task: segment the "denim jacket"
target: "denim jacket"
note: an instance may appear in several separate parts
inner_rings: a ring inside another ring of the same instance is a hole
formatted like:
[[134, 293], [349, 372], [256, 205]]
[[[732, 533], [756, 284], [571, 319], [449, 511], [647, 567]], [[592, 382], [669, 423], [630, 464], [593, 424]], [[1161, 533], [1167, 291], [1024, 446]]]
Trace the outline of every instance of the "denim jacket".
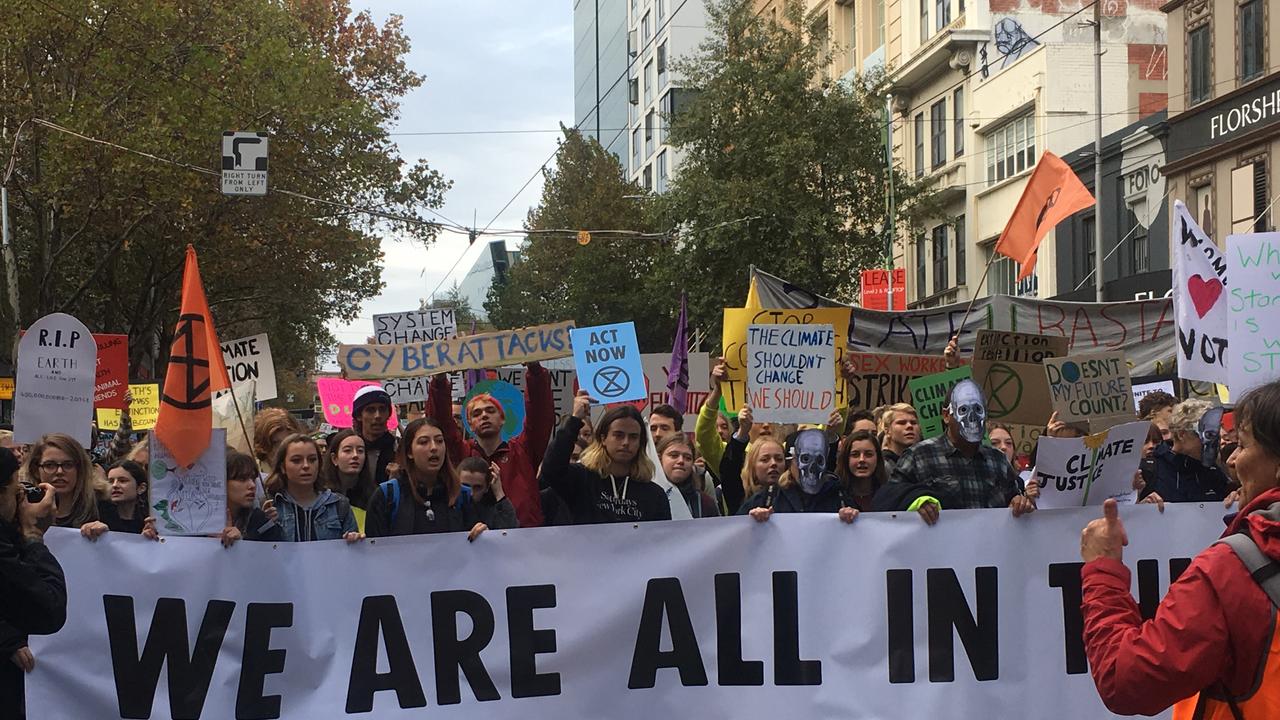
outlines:
[[358, 527], [349, 502], [345, 497], [326, 488], [310, 507], [302, 507], [285, 491], [275, 494], [274, 500], [279, 516], [277, 521], [281, 528], [284, 542], [341, 539], [347, 532], [358, 532]]

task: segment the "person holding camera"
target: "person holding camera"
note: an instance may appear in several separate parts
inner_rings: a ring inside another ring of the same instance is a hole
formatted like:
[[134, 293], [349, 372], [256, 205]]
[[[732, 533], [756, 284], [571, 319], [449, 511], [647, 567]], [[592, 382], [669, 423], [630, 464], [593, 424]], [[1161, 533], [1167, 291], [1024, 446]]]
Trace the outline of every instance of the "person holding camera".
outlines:
[[49, 482], [33, 487], [24, 487], [17, 479], [18, 459], [9, 448], [0, 448], [0, 717], [19, 718], [24, 716], [23, 701], [24, 673], [33, 670], [35, 661], [26, 643], [28, 634], [52, 634], [61, 629], [66, 619], [67, 594], [63, 570], [43, 542], [44, 529], [54, 511], [55, 489]]

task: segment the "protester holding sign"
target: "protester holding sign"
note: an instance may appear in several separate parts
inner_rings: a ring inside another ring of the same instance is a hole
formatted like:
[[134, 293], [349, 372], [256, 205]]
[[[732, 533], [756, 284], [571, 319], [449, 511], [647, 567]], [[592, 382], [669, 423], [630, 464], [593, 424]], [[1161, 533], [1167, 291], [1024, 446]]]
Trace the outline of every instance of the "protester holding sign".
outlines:
[[774, 437], [774, 426], [769, 423], [755, 423], [752, 407], [743, 405], [738, 414], [738, 427], [725, 445], [719, 468], [720, 477], [730, 479], [721, 485], [726, 508], [731, 512], [736, 512], [747, 498], [759, 490], [763, 485], [753, 481], [745, 481], [740, 485], [732, 481], [733, 478], [745, 477], [755, 471], [744, 472], [744, 467], [750, 467], [750, 451], [761, 439]]
[[756, 493], [739, 509], [738, 514], [747, 514], [759, 522], [766, 522], [774, 512], [791, 513], [836, 513], [843, 522], [852, 524], [859, 511], [850, 505], [845, 495], [843, 483], [828, 465], [828, 444], [826, 434], [819, 429], [807, 429], [798, 432], [788, 443], [787, 452], [789, 467], [780, 477], [777, 484]]
[[840, 478], [845, 496], [851, 505], [859, 511], [870, 511], [875, 493], [887, 482], [887, 474], [882, 459], [881, 450], [874, 434], [865, 430], [856, 430], [841, 441], [837, 455], [836, 475]]
[[520, 527], [539, 527], [544, 523], [538, 487], [537, 469], [541, 464], [555, 424], [555, 410], [550, 373], [536, 361], [525, 366], [525, 419], [520, 434], [509, 440], [503, 440], [502, 431], [507, 411], [493, 395], [486, 393], [476, 394], [466, 403], [465, 410], [473, 438], [464, 439], [461, 429], [452, 417], [452, 386], [449, 376], [443, 373], [434, 377], [431, 384], [427, 415], [440, 421], [451, 456], [460, 459], [476, 456], [488, 463], [497, 463], [501, 470], [504, 489], [516, 509]]
[[1217, 464], [1217, 448], [1213, 447], [1209, 465], [1204, 463], [1205, 444], [1200, 434], [1198, 425], [1212, 406], [1205, 400], [1187, 399], [1175, 406], [1169, 417], [1169, 428], [1173, 443], [1172, 447], [1162, 444], [1157, 446], [1153, 454], [1155, 462], [1155, 480], [1145, 488], [1141, 502], [1159, 504], [1165, 502], [1222, 502], [1230, 492], [1230, 480]]
[[352, 401], [352, 412], [353, 428], [359, 433], [365, 442], [367, 460], [373, 467], [374, 480], [380, 484], [388, 479], [387, 465], [392, 461], [396, 454], [396, 437], [389, 432], [388, 426], [392, 413], [390, 396], [379, 385], [368, 385], [358, 389]]
[[353, 543], [365, 537], [359, 531], [349, 500], [324, 487], [319, 476], [320, 454], [318, 443], [306, 435], [294, 434], [285, 438], [277, 450], [271, 473], [266, 480], [266, 490], [271, 496], [278, 514], [284, 542], [343, 539]]
[[27, 455], [27, 476], [38, 483], [47, 483], [53, 486], [56, 496], [56, 507], [53, 525], [60, 527], [81, 528], [98, 520], [97, 498], [92, 483], [92, 463], [85, 449], [71, 436], [58, 433], [44, 435]]
[[366, 520], [366, 533], [372, 537], [413, 535], [454, 532], [469, 532], [468, 539], [473, 540], [489, 528], [483, 522], [470, 488], [463, 485], [456, 467], [448, 451], [442, 422], [439, 418], [425, 417], [412, 421], [405, 427], [396, 460], [399, 470], [397, 476], [380, 484], [369, 505]]
[[673, 490], [678, 491], [687, 505], [693, 518], [715, 517], [719, 515], [718, 507], [714, 499], [699, 490], [694, 477], [695, 467], [693, 445], [683, 433], [670, 433], [662, 440], [657, 442], [657, 451], [665, 477], [674, 486]]
[[99, 518], [112, 532], [141, 533], [147, 516], [146, 499], [148, 477], [146, 469], [137, 463], [127, 460], [122, 460], [112, 465], [107, 472], [107, 480], [109, 491], [109, 500], [98, 502]]
[[233, 451], [227, 453], [226, 465], [228, 524], [221, 536], [223, 544], [228, 547], [239, 540], [278, 542], [284, 539], [281, 527], [271, 516], [277, 514], [273, 507], [274, 503], [268, 499], [263, 504], [264, 510], [257, 507], [258, 474], [256, 460], [245, 454]]
[[722, 396], [721, 383], [726, 381], [728, 370], [727, 363], [723, 357], [718, 357], [710, 371], [709, 392], [696, 421], [694, 434], [698, 452], [704, 459], [708, 467], [719, 468], [729, 438], [723, 436], [720, 430], [720, 408]]
[[671, 520], [671, 505], [662, 488], [652, 481], [655, 471], [646, 451], [647, 437], [640, 412], [631, 404], [619, 404], [608, 409], [596, 425], [591, 445], [582, 454], [579, 463], [570, 463], [570, 455], [580, 430], [589, 417], [592, 399], [584, 390], [575, 397], [573, 414], [557, 432], [544, 461], [542, 471], [543, 482], [553, 489], [571, 509], [575, 524]]
[[1170, 586], [1151, 620], [1146, 620], [1131, 594], [1131, 574], [1123, 562], [1123, 548], [1130, 542], [1114, 501], [1105, 503], [1103, 518], [1090, 522], [1081, 536], [1084, 638], [1088, 664], [1103, 702], [1114, 713], [1154, 715], [1174, 705], [1174, 719], [1272, 718], [1280, 704], [1280, 656], [1275, 652], [1280, 636], [1274, 620], [1280, 598], [1273, 571], [1280, 559], [1280, 383], [1272, 382], [1249, 392], [1236, 408], [1240, 445], [1231, 460], [1241, 480], [1240, 512], [1230, 517], [1223, 539], [1198, 555]]
[[325, 486], [334, 492], [346, 496], [353, 507], [366, 511], [370, 500], [378, 486], [374, 479], [374, 467], [368, 460], [364, 439], [352, 429], [343, 429], [331, 436], [328, 441], [320, 473]]

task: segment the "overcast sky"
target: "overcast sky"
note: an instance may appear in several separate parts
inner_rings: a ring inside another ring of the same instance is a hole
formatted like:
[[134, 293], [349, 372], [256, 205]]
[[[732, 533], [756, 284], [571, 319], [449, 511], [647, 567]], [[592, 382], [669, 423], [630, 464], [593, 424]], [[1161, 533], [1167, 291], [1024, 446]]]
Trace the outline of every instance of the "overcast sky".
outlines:
[[[412, 136], [393, 133], [510, 130], [556, 130], [560, 122], [573, 123], [572, 4], [566, 0], [353, 0], [353, 11], [368, 9], [380, 25], [391, 13], [404, 16], [404, 30], [412, 44], [407, 67], [425, 77], [425, 83], [403, 100], [399, 124], [390, 131], [409, 165], [422, 157], [454, 184], [439, 212], [457, 223], [484, 227], [555, 150], [558, 133]], [[442, 293], [462, 278], [488, 244], [479, 241], [469, 249], [466, 236], [445, 231], [430, 248], [403, 240], [383, 238], [385, 291], [364, 303], [355, 323], [333, 326], [338, 342], [361, 343], [372, 333], [372, 314], [413, 309], [439, 285]], [[494, 221], [493, 228], [520, 228], [529, 208], [537, 202], [542, 185], [540, 176]]]

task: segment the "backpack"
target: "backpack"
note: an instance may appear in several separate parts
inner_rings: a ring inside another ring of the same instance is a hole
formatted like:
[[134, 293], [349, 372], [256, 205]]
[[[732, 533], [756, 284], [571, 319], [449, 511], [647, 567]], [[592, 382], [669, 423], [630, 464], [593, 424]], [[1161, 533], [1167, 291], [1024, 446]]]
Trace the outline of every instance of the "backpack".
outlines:
[[1273, 561], [1260, 550], [1251, 536], [1246, 533], [1237, 533], [1217, 541], [1231, 548], [1257, 583], [1269, 597], [1274, 607], [1280, 608], [1280, 563]]
[[[400, 503], [401, 489], [398, 478], [393, 478], [378, 484], [389, 504], [388, 527], [394, 527]], [[461, 511], [471, 503], [471, 490], [470, 486], [463, 484], [458, 498], [454, 505], [455, 508]]]

